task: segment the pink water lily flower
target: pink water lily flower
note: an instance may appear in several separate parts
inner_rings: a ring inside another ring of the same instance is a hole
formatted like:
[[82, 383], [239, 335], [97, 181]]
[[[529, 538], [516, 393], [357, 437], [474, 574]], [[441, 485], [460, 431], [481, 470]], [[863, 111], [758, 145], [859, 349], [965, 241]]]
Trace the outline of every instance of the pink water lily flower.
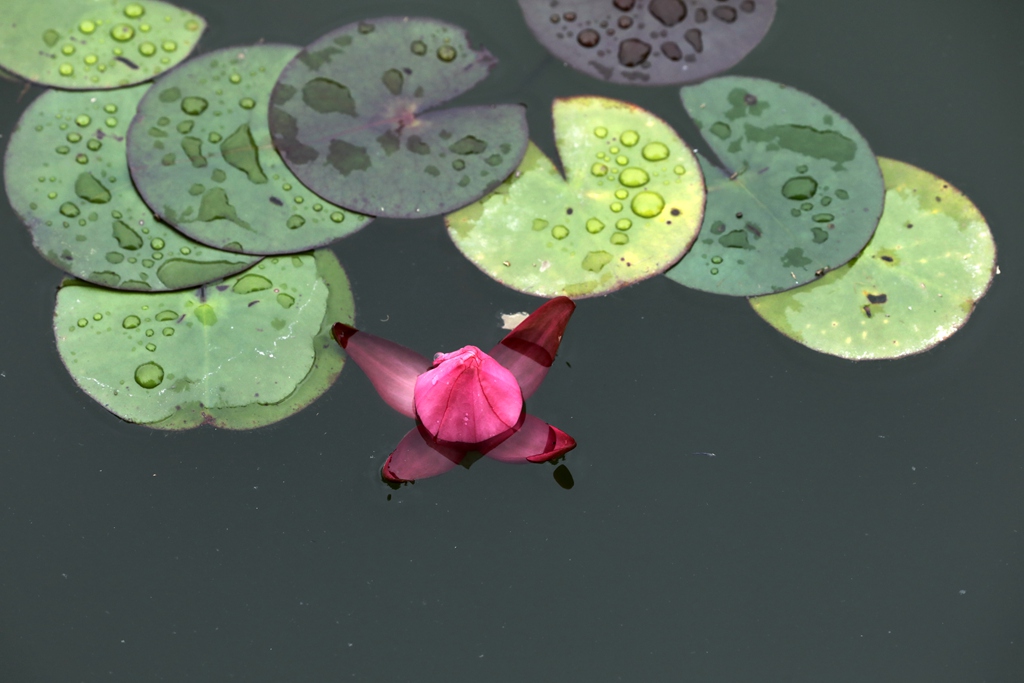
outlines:
[[335, 338], [367, 376], [385, 402], [404, 415], [416, 419], [416, 426], [405, 436], [383, 465], [382, 474], [388, 481], [403, 482], [442, 474], [457, 466], [470, 451], [478, 451], [491, 458], [508, 463], [547, 462], [573, 449], [577, 443], [568, 434], [524, 412], [524, 402], [539, 386], [554, 361], [565, 327], [576, 305], [566, 296], [545, 302], [488, 353], [469, 345], [451, 353], [436, 353], [433, 363], [410, 349], [338, 322], [331, 328]]

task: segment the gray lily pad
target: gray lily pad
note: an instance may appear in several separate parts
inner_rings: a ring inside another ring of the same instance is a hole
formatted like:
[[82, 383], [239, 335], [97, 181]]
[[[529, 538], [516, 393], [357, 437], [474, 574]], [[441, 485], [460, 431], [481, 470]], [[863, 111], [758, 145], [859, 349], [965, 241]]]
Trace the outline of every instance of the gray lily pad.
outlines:
[[813, 350], [854, 360], [891, 359], [926, 351], [964, 326], [979, 299], [986, 293], [996, 271], [996, 253], [992, 234], [983, 216], [964, 194], [940, 178], [908, 164], [879, 157], [886, 184], [885, 209], [877, 230], [860, 256], [807, 286], [749, 300], [754, 310], [779, 331]]
[[786, 290], [807, 283], [858, 255], [873, 233], [883, 209], [884, 191], [880, 169], [868, 143], [846, 119], [815, 98], [790, 87], [762, 79], [727, 76], [682, 88], [683, 104], [723, 166], [701, 159], [709, 196], [700, 235], [688, 255], [665, 274], [683, 285], [720, 294], [753, 296]]
[[266, 115], [270, 92], [283, 67], [299, 52], [298, 48], [278, 44], [222, 49], [190, 61], [160, 79], [140, 102], [137, 114], [128, 133], [128, 157], [133, 179], [144, 199], [161, 218], [194, 239], [217, 248], [251, 254], [276, 254], [297, 252], [324, 245], [360, 229], [372, 219], [328, 203], [305, 188], [289, 170], [272, 145]]
[[524, 107], [517, 105], [478, 106], [439, 110], [433, 108], [468, 90], [485, 78], [496, 61], [488, 51], [471, 47], [463, 29], [433, 19], [385, 18], [348, 25], [329, 33], [303, 50], [284, 70], [272, 94], [269, 119], [274, 143], [295, 175], [318, 195], [355, 211], [375, 216], [420, 217], [447, 212], [465, 205], [494, 188], [511, 173], [522, 158], [528, 141]]
[[11, 205], [30, 230], [36, 249], [55, 266], [87, 281], [118, 289], [159, 291], [188, 288], [241, 271], [255, 263], [257, 258], [221, 251], [193, 241], [156, 218], [134, 188], [128, 170], [125, 135], [138, 103], [150, 85], [142, 85], [130, 88], [98, 92], [48, 91], [35, 100], [22, 116], [10, 140], [4, 163], [4, 181]]
[[22, 78], [48, 86], [77, 90], [89, 90], [117, 88], [150, 80], [184, 60], [195, 46], [206, 27], [205, 19], [195, 14], [159, 0], [128, 2], [121, 0], [5, 0], [0, 28], [0, 67]]
[[151, 294], [112, 291], [77, 281], [66, 281], [57, 294], [54, 326], [59, 354], [75, 381], [88, 395], [122, 419], [161, 429], [188, 429], [205, 423], [228, 429], [248, 429], [272, 423], [297, 412], [321, 395], [339, 375], [345, 357], [329, 333], [334, 321], [352, 321], [354, 308], [348, 280], [330, 250], [304, 254], [269, 258], [242, 274], [191, 291]]
[[776, 0], [577, 0], [518, 0], [525, 19], [538, 41], [557, 57], [576, 69], [593, 77], [617, 83], [640, 85], [662, 85], [695, 82], [731, 68], [750, 52], [766, 35], [776, 12]]

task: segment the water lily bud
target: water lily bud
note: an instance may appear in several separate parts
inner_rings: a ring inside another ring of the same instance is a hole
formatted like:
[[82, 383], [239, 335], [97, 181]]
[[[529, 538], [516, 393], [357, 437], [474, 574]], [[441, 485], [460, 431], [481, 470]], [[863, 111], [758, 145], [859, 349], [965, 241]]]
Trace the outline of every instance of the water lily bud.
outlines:
[[436, 355], [433, 368], [422, 374], [416, 379], [414, 394], [416, 413], [424, 427], [434, 438], [441, 442], [469, 446], [480, 444], [505, 432], [518, 424], [523, 408], [523, 398], [519, 384], [511, 372], [475, 346], [467, 346], [452, 353]]

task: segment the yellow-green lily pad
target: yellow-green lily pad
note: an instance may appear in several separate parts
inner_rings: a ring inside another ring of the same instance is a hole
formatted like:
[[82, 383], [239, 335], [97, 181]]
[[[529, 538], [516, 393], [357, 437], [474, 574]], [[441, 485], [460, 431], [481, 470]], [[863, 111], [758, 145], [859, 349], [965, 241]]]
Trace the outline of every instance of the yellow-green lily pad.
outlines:
[[66, 281], [57, 294], [54, 328], [59, 354], [77, 384], [95, 400], [124, 420], [162, 429], [187, 429], [206, 423], [222, 428], [245, 429], [271, 424], [302, 409], [327, 390], [341, 371], [345, 356], [331, 336], [330, 328], [336, 321], [353, 322], [354, 306], [348, 279], [331, 251], [322, 250], [312, 253], [268, 258], [244, 273], [189, 291], [153, 294], [113, 291], [78, 281]]
[[543, 297], [567, 296], [579, 298], [604, 294], [665, 271], [688, 250], [701, 226], [706, 189], [695, 154], [667, 123], [635, 105], [601, 97], [578, 97], [555, 100], [553, 108], [555, 139], [565, 170], [565, 177], [532, 142], [519, 168], [495, 191], [463, 209], [445, 216], [449, 234], [462, 253], [492, 278], [516, 290]]
[[884, 212], [873, 237], [857, 258], [803, 287], [781, 293], [749, 299], [754, 310], [779, 331], [814, 350], [854, 360], [891, 359], [925, 351], [952, 335], [965, 324], [979, 299], [986, 293], [996, 270], [996, 253], [993, 237], [983, 216], [967, 197], [944, 180], [904, 162], [879, 157], [886, 188]]
[[196, 14], [159, 0], [5, 0], [0, 25], [0, 67], [22, 78], [48, 86], [77, 90], [90, 90], [118, 88], [150, 80], [184, 60], [196, 45], [206, 26], [205, 20]]
[[151, 85], [145, 84], [134, 87], [96, 92], [46, 91], [25, 110], [10, 140], [4, 160], [4, 183], [12, 207], [30, 230], [35, 248], [56, 267], [87, 281], [121, 290], [161, 291], [193, 287], [236, 273], [254, 264], [259, 258], [222, 251], [190, 239], [156, 218], [132, 184], [126, 153], [125, 136], [138, 104]]

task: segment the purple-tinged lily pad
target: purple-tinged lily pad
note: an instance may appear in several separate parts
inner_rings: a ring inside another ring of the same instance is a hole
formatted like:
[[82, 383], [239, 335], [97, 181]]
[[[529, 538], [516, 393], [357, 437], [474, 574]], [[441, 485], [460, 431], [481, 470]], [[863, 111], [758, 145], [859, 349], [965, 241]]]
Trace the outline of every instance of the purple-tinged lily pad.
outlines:
[[667, 123], [637, 106], [607, 98], [579, 97], [556, 100], [553, 107], [555, 138], [566, 176], [532, 143], [518, 170], [493, 193], [446, 217], [449, 234], [462, 253], [492, 278], [516, 290], [543, 297], [567, 296], [579, 298], [604, 294], [665, 271], [687, 251], [700, 229], [705, 197], [703, 178], [694, 154]]
[[142, 0], [136, 3], [117, 0], [5, 0], [0, 28], [0, 67], [22, 78], [48, 86], [74, 90], [91, 90], [117, 88], [150, 80], [184, 60], [195, 46], [206, 26], [204, 18], [160, 0]]
[[137, 114], [128, 133], [128, 160], [136, 186], [154, 212], [186, 235], [217, 248], [251, 254], [291, 253], [325, 245], [365, 226], [372, 219], [342, 209], [319, 198], [302, 185], [283, 162], [271, 143], [266, 114], [271, 89], [284, 66], [299, 52], [298, 48], [276, 44], [218, 50], [190, 61], [160, 79], [140, 102]]
[[87, 281], [118, 289], [159, 291], [189, 288], [239, 272], [253, 265], [258, 258], [221, 251], [189, 239], [155, 217], [131, 183], [127, 162], [125, 136], [138, 102], [150, 86], [146, 84], [124, 89], [94, 92], [49, 91], [37, 98], [23, 114], [10, 140], [4, 162], [4, 184], [12, 207], [30, 230], [36, 249], [55, 266]]
[[928, 350], [964, 326], [977, 301], [986, 293], [996, 270], [994, 239], [984, 218], [965, 195], [940, 178], [908, 164], [879, 157], [886, 188], [885, 209], [876, 232], [862, 253], [854, 260], [802, 288], [749, 300], [755, 311], [783, 334], [814, 350], [854, 360], [892, 359]]
[[524, 108], [520, 105], [489, 105], [439, 110], [434, 108], [468, 90], [485, 78], [496, 60], [487, 50], [471, 48], [463, 29], [433, 19], [385, 18], [348, 25], [325, 35], [303, 50], [284, 70], [271, 96], [270, 129], [281, 156], [299, 179], [321, 197], [364, 214], [394, 217], [422, 217], [454, 210], [489, 192], [508, 176], [523, 157], [528, 140]]
[[662, 85], [695, 82], [731, 68], [750, 52], [765, 36], [774, 18], [776, 0], [520, 0], [519, 4], [530, 30], [550, 52], [576, 69], [593, 77], [617, 83], [639, 85]]
[[851, 260], [871, 238], [882, 212], [885, 191], [879, 166], [868, 144], [849, 121], [812, 96], [778, 83], [755, 78], [726, 76], [680, 89], [684, 105], [723, 167], [701, 158], [708, 190], [707, 208], [700, 236], [687, 256], [665, 275], [688, 287], [735, 296], [756, 296], [798, 287]]
[[57, 294], [54, 327], [59, 354], [77, 384], [92, 398], [124, 420], [162, 429], [181, 430], [207, 424], [230, 429], [248, 429], [274, 423], [304, 408], [330, 387], [343, 367], [345, 356], [331, 336], [330, 327], [339, 320], [352, 322], [354, 307], [348, 279], [331, 251], [321, 250], [314, 253], [267, 258], [248, 271], [196, 290], [154, 294], [111, 291], [76, 281], [66, 281]]

